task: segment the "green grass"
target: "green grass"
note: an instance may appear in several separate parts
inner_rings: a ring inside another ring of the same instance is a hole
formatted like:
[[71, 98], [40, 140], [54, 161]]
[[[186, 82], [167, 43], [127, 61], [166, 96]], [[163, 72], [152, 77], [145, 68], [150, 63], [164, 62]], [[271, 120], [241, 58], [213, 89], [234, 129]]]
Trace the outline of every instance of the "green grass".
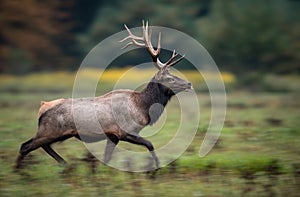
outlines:
[[[225, 125], [217, 144], [209, 154], [203, 158], [198, 157], [199, 148], [205, 134], [210, 118], [210, 99], [207, 93], [198, 93], [201, 112], [200, 122], [197, 134], [185, 153], [174, 162], [158, 171], [155, 179], [150, 179], [146, 173], [127, 173], [100, 164], [96, 169], [96, 173], [92, 173], [88, 163], [82, 161], [87, 152], [85, 146], [76, 139], [71, 139], [53, 146], [71, 165], [67, 168], [61, 167], [41, 149], [36, 150], [28, 156], [26, 168], [17, 173], [12, 170], [20, 144], [34, 135], [37, 128], [37, 114], [40, 100], [50, 100], [61, 97], [71, 97], [71, 84], [62, 84], [58, 87], [58, 91], [54, 91], [50, 84], [53, 80], [43, 75], [39, 79], [38, 75], [33, 77], [39, 80], [47, 79], [34, 92], [34, 85], [20, 85], [20, 91], [14, 91], [13, 85], [7, 87], [1, 83], [0, 88], [0, 135], [1, 139], [0, 144], [0, 196], [133, 196], [269, 196], [273, 192], [277, 196], [297, 196], [300, 185], [299, 170], [296, 166], [300, 165], [300, 125], [299, 102], [300, 96], [298, 91], [278, 92], [264, 92], [254, 93], [243, 91], [231, 91], [228, 95], [228, 106]], [[172, 100], [167, 109], [168, 114], [167, 121], [162, 131], [146, 138], [153, 142], [156, 148], [164, 145], [175, 133], [178, 126], [178, 110], [176, 100]], [[138, 151], [146, 151], [145, 148], [126, 143], [122, 143], [118, 146]], [[146, 135], [151, 132], [154, 127], [146, 129], [142, 134]], [[107, 91], [111, 84], [107, 84], [102, 91]]]

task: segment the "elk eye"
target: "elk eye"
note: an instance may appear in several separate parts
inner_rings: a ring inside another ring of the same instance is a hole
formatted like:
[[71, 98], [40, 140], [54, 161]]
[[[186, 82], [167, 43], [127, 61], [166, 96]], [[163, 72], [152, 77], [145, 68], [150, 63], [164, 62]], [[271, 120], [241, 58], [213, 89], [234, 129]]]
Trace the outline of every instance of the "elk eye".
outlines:
[[175, 82], [175, 79], [174, 78], [170, 78], [170, 82], [173, 83]]

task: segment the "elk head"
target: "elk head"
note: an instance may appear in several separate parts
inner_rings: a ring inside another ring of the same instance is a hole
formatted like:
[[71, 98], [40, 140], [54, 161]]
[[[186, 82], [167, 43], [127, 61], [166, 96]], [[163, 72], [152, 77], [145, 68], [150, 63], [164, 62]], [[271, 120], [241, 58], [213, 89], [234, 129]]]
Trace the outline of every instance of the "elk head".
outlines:
[[141, 47], [145, 47], [151, 56], [153, 61], [155, 65], [159, 71], [155, 75], [152, 80], [152, 82], [158, 83], [168, 88], [175, 94], [176, 94], [182, 91], [186, 91], [192, 89], [192, 84], [189, 82], [174, 75], [169, 72], [171, 66], [173, 66], [184, 58], [184, 55], [177, 59], [175, 58], [179, 55], [174, 50], [169, 60], [163, 63], [159, 60], [159, 56], [161, 51], [161, 33], [159, 33], [157, 48], [155, 50], [151, 42], [151, 36], [152, 32], [148, 25], [148, 21], [145, 25], [143, 20], [142, 25], [143, 35], [139, 37], [133, 34], [126, 25], [124, 25], [129, 35], [125, 38], [120, 41], [121, 42], [130, 39], [130, 42], [126, 44], [123, 48], [125, 48], [130, 45], [135, 45]]

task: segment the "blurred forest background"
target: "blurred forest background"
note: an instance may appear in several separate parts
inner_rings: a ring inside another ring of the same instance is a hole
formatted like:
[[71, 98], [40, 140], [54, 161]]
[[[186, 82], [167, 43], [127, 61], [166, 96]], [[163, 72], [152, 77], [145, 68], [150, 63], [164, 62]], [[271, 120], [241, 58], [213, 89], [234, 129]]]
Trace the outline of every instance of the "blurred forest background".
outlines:
[[[122, 30], [125, 23], [131, 27], [140, 26], [142, 19], [149, 20], [152, 25], [174, 28], [188, 34], [198, 40], [209, 52], [213, 57], [220, 69], [238, 74], [252, 72], [284, 74], [300, 74], [300, 1], [294, 0], [269, 0], [265, 1], [255, 0], [248, 1], [240, 0], [219, 1], [215, 0], [156, 0], [150, 1], [132, 0], [128, 1], [106, 0], [55, 0], [49, 1], [27, 0], [21, 2], [17, 0], [0, 0], [0, 73], [25, 74], [30, 72], [43, 71], [76, 70], [85, 56], [94, 46], [107, 37]], [[130, 65], [133, 56], [123, 59], [122, 63], [114, 66], [121, 67]], [[140, 56], [133, 57], [137, 60]]]

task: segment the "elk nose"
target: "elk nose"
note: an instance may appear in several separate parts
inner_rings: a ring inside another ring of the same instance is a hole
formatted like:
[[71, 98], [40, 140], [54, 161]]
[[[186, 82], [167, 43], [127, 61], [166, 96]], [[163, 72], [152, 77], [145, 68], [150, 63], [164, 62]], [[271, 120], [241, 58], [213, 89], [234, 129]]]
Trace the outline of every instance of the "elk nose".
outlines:
[[192, 85], [193, 84], [189, 82], [188, 84], [189, 88], [189, 89], [193, 89]]

